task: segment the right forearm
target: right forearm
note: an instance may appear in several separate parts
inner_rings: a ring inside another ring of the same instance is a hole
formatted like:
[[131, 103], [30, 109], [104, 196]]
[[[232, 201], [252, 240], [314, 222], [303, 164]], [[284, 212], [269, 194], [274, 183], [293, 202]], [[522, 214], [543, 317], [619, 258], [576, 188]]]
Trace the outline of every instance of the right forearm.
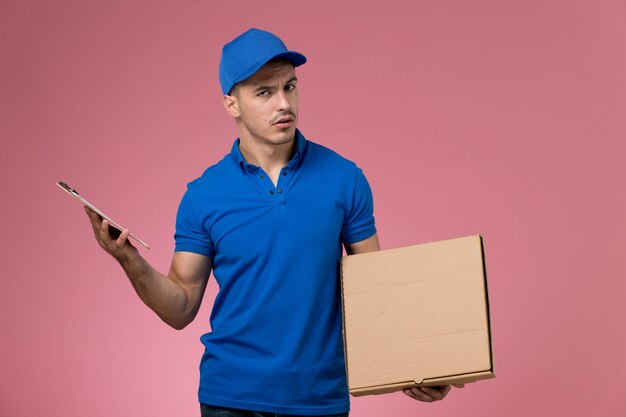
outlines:
[[173, 268], [168, 275], [159, 274], [140, 254], [137, 249], [128, 242], [129, 231], [125, 230], [118, 234], [115, 230], [112, 236], [108, 221], [89, 208], [84, 208], [90, 220], [96, 240], [102, 248], [119, 262], [125, 271], [137, 293], [144, 303], [154, 311], [164, 322], [177, 329], [181, 329], [191, 322], [197, 312], [208, 274], [211, 267], [206, 261], [193, 263], [201, 273], [194, 274], [194, 268], [187, 274], [197, 279], [191, 279], [183, 274], [176, 273]]
[[117, 259], [120, 264], [126, 273], [134, 289], [143, 302], [150, 308], [165, 322], [169, 325], [177, 329], [181, 329], [187, 325], [190, 320], [189, 317], [191, 313], [187, 294], [185, 290], [169, 277], [158, 272], [143, 258], [135, 248], [133, 248]]

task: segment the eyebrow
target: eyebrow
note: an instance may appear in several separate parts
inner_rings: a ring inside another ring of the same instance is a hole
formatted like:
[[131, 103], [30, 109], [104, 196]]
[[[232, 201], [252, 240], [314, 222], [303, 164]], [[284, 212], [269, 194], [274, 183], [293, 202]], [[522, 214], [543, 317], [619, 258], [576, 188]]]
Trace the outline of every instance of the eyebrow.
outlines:
[[[254, 89], [254, 92], [256, 92], [267, 89], [271, 89], [273, 87], [269, 85], [260, 85]], [[295, 81], [297, 82], [298, 81], [297, 77], [293, 76], [293, 77], [289, 79], [286, 83], [287, 84], [289, 84]]]

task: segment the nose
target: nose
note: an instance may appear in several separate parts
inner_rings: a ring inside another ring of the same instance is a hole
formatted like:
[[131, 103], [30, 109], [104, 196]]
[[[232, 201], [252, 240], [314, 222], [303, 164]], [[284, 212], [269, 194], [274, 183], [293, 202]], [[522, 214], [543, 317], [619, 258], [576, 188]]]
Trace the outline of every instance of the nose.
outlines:
[[282, 90], [280, 90], [276, 95], [277, 101], [276, 106], [277, 104], [277, 110], [280, 111], [290, 110], [291, 108], [291, 104], [288, 99], [287, 96], [286, 92]]

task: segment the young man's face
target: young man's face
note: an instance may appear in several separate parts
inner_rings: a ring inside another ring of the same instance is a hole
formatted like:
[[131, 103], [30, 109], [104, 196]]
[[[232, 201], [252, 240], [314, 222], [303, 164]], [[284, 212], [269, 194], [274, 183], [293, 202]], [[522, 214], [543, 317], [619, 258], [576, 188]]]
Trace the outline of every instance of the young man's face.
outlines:
[[236, 117], [240, 136], [245, 136], [262, 143], [278, 145], [288, 143], [293, 140], [297, 123], [298, 107], [298, 99], [297, 80], [293, 65], [285, 61], [273, 61], [265, 65], [251, 77], [235, 86], [230, 96], [225, 98], [228, 103], [228, 97], [233, 101], [230, 107], [226, 105], [228, 112]]

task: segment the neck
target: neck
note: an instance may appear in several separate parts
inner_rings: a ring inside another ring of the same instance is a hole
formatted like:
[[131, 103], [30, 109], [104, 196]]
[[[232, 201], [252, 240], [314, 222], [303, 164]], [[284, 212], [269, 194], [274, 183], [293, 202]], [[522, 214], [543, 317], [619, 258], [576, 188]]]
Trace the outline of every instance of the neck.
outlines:
[[268, 173], [278, 170], [287, 165], [293, 152], [295, 144], [295, 137], [287, 143], [275, 144], [263, 142], [250, 138], [245, 135], [241, 135], [239, 145], [240, 152], [246, 161], [260, 167]]

